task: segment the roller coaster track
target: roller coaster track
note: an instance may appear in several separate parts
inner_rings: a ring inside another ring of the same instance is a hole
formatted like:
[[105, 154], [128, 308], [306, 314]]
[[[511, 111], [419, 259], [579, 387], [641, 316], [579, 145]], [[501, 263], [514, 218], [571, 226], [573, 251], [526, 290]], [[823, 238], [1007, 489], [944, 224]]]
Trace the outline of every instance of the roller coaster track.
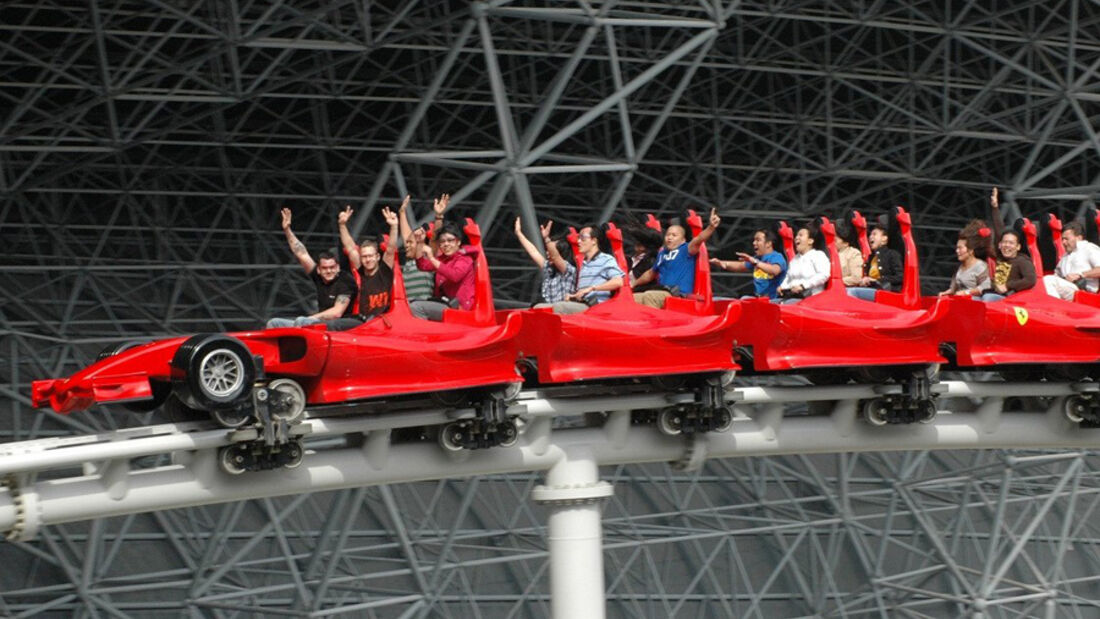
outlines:
[[[882, 385], [804, 386], [736, 386], [726, 390], [726, 400], [735, 406], [734, 424], [728, 432], [668, 437], [649, 425], [632, 424], [631, 410], [660, 409], [690, 395], [662, 391], [602, 397], [549, 397], [540, 391], [525, 391], [508, 411], [526, 420], [521, 438], [514, 447], [448, 453], [432, 442], [391, 442], [391, 432], [397, 428], [439, 425], [467, 412], [437, 408], [390, 414], [309, 417], [294, 430], [305, 439], [306, 455], [301, 467], [230, 475], [218, 467], [218, 448], [255, 437], [255, 429], [228, 430], [209, 422], [155, 425], [88, 435], [0, 444], [0, 528], [10, 539], [31, 540], [42, 526], [133, 513], [353, 487], [511, 472], [549, 470], [573, 452], [580, 452], [599, 465], [666, 461], [688, 469], [698, 467], [705, 458], [867, 451], [991, 448], [1091, 448], [1100, 444], [1100, 430], [1084, 429], [1063, 415], [1065, 398], [1094, 387], [1094, 383], [944, 381], [939, 384], [939, 413], [931, 423], [876, 427], [860, 419], [859, 402], [879, 395]], [[600, 427], [563, 427], [554, 420], [587, 413], [607, 413]], [[1007, 398], [1027, 398], [1040, 404], [1027, 411], [1005, 411]], [[815, 415], [789, 405], [814, 402]]]

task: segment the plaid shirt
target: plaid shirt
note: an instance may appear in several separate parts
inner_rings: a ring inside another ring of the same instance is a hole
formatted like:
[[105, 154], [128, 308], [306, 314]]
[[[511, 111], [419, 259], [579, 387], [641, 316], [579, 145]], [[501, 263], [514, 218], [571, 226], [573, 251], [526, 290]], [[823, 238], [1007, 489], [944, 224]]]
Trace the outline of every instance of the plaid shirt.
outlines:
[[567, 260], [565, 272], [560, 272], [548, 259], [542, 268], [542, 276], [541, 293], [543, 302], [552, 303], [564, 301], [567, 295], [576, 291], [576, 267]]

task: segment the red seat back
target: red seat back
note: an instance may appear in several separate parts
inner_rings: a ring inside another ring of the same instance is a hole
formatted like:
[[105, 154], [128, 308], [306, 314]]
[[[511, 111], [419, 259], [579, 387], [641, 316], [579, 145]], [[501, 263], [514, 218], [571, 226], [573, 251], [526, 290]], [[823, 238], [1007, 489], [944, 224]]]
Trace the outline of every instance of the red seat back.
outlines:
[[1053, 214], [1048, 214], [1048, 226], [1051, 232], [1051, 240], [1055, 249], [1056, 261], [1060, 261], [1064, 256], [1065, 251], [1061, 242], [1061, 238], [1063, 230], [1063, 226], [1061, 220]]
[[[697, 310], [704, 313], [711, 313], [713, 309], [713, 295], [708, 251], [705, 243], [699, 246], [699, 251], [695, 258], [694, 290], [692, 296], [697, 302]], [[688, 210], [689, 215], [687, 219], [693, 238], [697, 237], [703, 230], [702, 218], [693, 210]]]
[[[785, 254], [788, 263], [794, 258], [794, 232], [785, 221], [780, 221], [778, 224], [777, 232], [782, 244], [782, 250]], [[774, 248], [778, 250], [780, 248]]]
[[825, 241], [825, 251], [829, 257], [830, 263], [830, 276], [825, 289], [833, 289], [844, 290], [842, 270], [838, 252], [836, 248], [836, 230], [835, 225], [826, 218], [822, 216], [821, 221], [820, 230]]
[[662, 228], [660, 222], [651, 214], [647, 214], [647, 220], [645, 225], [650, 228], [658, 232], [662, 232]]
[[856, 235], [859, 241], [860, 249], [865, 264], [870, 260], [871, 252], [867, 235], [867, 222], [864, 216], [857, 210], [852, 212], [851, 221], [852, 225], [856, 232]]
[[[996, 269], [996, 252], [995, 248], [990, 247], [987, 253], [986, 261], [989, 273], [990, 280], [994, 280]], [[988, 228], [984, 227], [978, 230], [979, 236], [983, 243], [987, 244], [987, 247], [993, 245], [989, 240], [993, 232]]]
[[[606, 235], [611, 245], [613, 254], [620, 269], [625, 273], [630, 273], [623, 248], [623, 239], [622, 230], [617, 227], [613, 222], [606, 223]], [[632, 295], [632, 288], [628, 276], [624, 276], [622, 288], [619, 289], [618, 294]]]
[[919, 265], [916, 247], [912, 234], [911, 216], [902, 206], [896, 206], [896, 218], [903, 238], [905, 254], [905, 262], [903, 271], [902, 302], [904, 307], [915, 308], [920, 306], [920, 288]]
[[1033, 264], [1037, 274], [1041, 277], [1043, 270], [1042, 259], [1038, 249], [1037, 238], [1037, 230], [1034, 224], [1028, 218], [1023, 218], [1021, 227], [1025, 237], [1026, 244], [1030, 253]]

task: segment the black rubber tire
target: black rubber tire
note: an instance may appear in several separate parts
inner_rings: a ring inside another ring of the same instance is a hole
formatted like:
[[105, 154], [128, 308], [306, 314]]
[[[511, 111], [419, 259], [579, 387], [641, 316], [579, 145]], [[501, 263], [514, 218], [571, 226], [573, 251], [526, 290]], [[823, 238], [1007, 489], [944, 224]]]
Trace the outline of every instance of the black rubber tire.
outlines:
[[171, 384], [166, 381], [150, 381], [152, 392], [152, 398], [145, 400], [122, 403], [120, 406], [128, 411], [136, 413], [144, 413], [152, 411], [164, 405], [169, 399], [173, 392]]
[[100, 351], [97, 356], [96, 361], [97, 363], [120, 353], [131, 348], [144, 344], [146, 342], [133, 340], [131, 341], [120, 342], [109, 345]]
[[200, 421], [206, 421], [210, 419], [209, 413], [189, 407], [178, 399], [175, 395], [170, 393], [160, 412], [164, 419], [172, 423], [182, 423]]
[[173, 393], [188, 407], [201, 410], [224, 410], [239, 406], [250, 397], [256, 376], [256, 369], [250, 350], [236, 338], [218, 334], [204, 334], [194, 336], [185, 341], [176, 352], [172, 360], [173, 374]]

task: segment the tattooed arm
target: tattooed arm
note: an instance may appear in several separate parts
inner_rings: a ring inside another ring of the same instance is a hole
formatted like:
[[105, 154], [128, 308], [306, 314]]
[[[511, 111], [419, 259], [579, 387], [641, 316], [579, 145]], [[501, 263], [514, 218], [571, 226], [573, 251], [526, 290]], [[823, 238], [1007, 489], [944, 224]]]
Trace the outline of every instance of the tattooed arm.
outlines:
[[305, 271], [307, 275], [315, 270], [316, 264], [305, 247], [291, 230], [291, 222], [292, 216], [289, 208], [283, 208], [281, 212], [282, 220], [282, 228], [286, 237], [289, 247]]

